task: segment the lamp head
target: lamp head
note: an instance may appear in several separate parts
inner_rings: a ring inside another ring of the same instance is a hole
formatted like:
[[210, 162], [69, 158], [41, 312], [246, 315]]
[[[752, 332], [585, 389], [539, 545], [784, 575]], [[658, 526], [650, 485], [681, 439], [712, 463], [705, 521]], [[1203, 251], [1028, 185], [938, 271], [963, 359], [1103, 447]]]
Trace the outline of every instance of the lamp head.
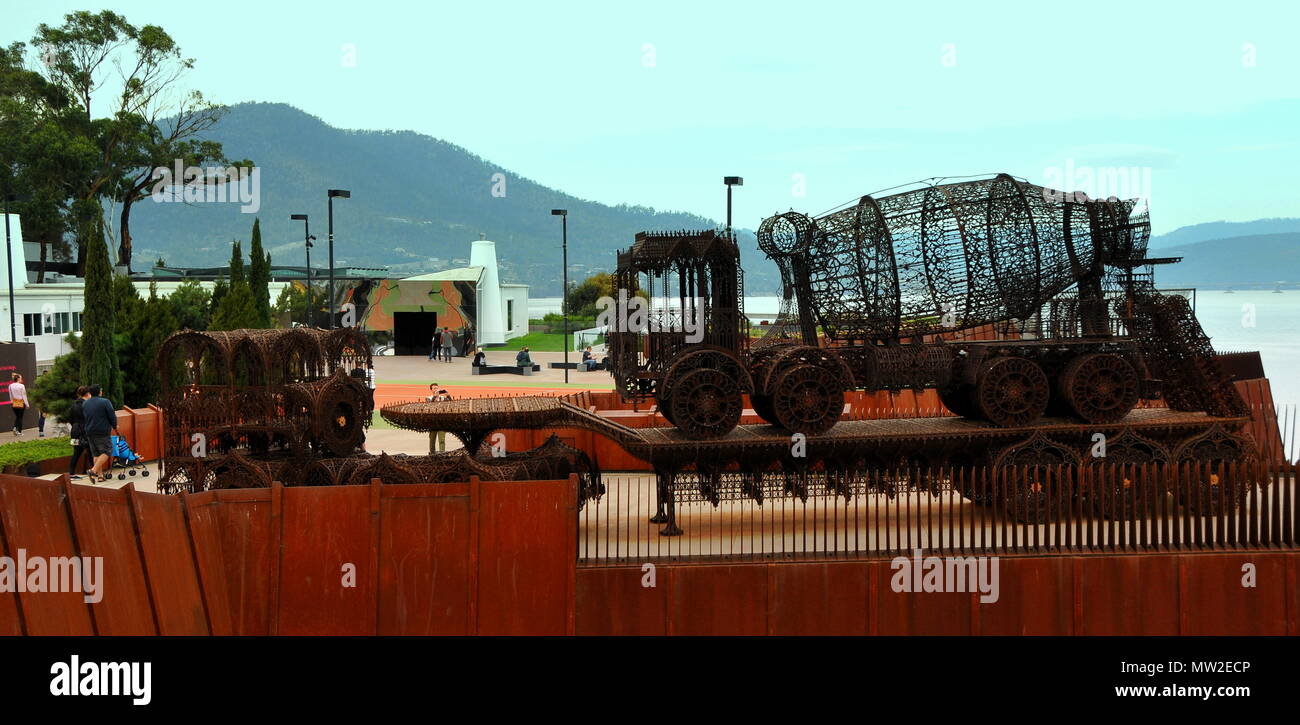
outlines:
[[305, 221], [309, 219], [307, 214], [291, 214], [291, 220], [301, 220]]
[[724, 184], [728, 186], [738, 186], [743, 185], [743, 178], [738, 176], [728, 176], [724, 178]]
[[351, 194], [350, 190], [336, 189], [331, 189], [327, 191], [328, 198], [350, 198]]

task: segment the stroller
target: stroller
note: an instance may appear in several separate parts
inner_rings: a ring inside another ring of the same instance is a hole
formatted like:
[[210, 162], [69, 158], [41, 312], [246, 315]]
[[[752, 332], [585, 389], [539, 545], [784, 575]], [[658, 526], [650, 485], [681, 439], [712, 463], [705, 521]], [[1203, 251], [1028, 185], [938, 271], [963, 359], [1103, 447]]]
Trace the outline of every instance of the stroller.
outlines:
[[136, 476], [136, 467], [140, 468], [143, 477], [147, 477], [151, 474], [145, 467], [142, 459], [132, 450], [123, 437], [119, 436], [111, 436], [112, 452], [110, 459], [109, 470], [105, 478], [111, 478], [113, 468], [119, 468], [117, 478], [124, 481], [128, 475], [132, 477]]

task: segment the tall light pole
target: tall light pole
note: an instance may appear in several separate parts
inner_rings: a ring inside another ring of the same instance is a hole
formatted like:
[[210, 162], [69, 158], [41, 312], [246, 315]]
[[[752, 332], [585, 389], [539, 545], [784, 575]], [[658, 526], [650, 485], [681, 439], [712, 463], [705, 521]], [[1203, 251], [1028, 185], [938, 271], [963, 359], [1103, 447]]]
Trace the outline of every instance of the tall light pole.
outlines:
[[329, 189], [327, 193], [328, 217], [328, 244], [329, 264], [328, 287], [329, 309], [330, 316], [328, 329], [334, 329], [335, 325], [334, 279], [334, 237], [332, 203], [334, 198], [350, 199], [350, 191], [341, 189]]
[[743, 185], [743, 178], [738, 176], [728, 176], [724, 178], [724, 183], [727, 188], [727, 203], [726, 228], [729, 236], [732, 231], [732, 187]]
[[304, 221], [304, 236], [306, 254], [305, 297], [306, 297], [304, 323], [306, 326], [310, 327], [312, 323], [312, 297], [310, 251], [312, 247], [312, 241], [316, 238], [311, 236], [309, 230], [309, 216], [306, 214], [291, 214], [291, 220], [300, 220]]
[[564, 355], [563, 360], [566, 385], [569, 381], [568, 350], [568, 339], [567, 291], [567, 209], [552, 209], [551, 214], [562, 218], [562, 241], [563, 287], [561, 301], [563, 320], [563, 351]]
[[[16, 324], [14, 288], [12, 264], [13, 258], [11, 247], [9, 212], [9, 203], [14, 197], [6, 190], [3, 194], [4, 206], [5, 228], [6, 267], [8, 275], [8, 297], [11, 325], [11, 342], [16, 342]], [[23, 270], [25, 276], [27, 270]]]

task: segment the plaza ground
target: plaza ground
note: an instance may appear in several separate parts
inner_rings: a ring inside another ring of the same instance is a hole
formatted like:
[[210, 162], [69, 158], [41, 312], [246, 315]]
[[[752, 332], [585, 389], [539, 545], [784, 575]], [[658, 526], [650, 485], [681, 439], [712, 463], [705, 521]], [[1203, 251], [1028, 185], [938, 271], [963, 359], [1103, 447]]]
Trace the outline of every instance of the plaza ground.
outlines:
[[[564, 383], [565, 370], [549, 368], [549, 363], [563, 361], [563, 352], [531, 352], [531, 359], [542, 368], [530, 376], [509, 374], [473, 375], [469, 357], [456, 357], [451, 363], [429, 360], [423, 356], [382, 356], [374, 358], [376, 377], [376, 408], [394, 403], [422, 399], [430, 394], [429, 385], [435, 382], [455, 398], [528, 395], [557, 395], [588, 390], [613, 390], [612, 379], [607, 371], [569, 370], [569, 384]], [[366, 450], [373, 453], [423, 455], [429, 452], [429, 434], [395, 428], [382, 419], [377, 412], [367, 433]], [[151, 476], [143, 477], [139, 472], [133, 477], [113, 480], [100, 485], [117, 489], [133, 481], [138, 491], [156, 492], [158, 464], [152, 463], [147, 466]], [[486, 362], [490, 365], [514, 366], [516, 352], [508, 350], [486, 350]], [[30, 440], [36, 432], [30, 431], [21, 439], [0, 433], [0, 445], [16, 440]], [[462, 447], [455, 437], [447, 436], [446, 443], [450, 451]], [[581, 359], [581, 353], [571, 352], [568, 360], [575, 362]], [[58, 474], [47, 474], [41, 478], [54, 479]], [[84, 477], [78, 482], [89, 483]]]

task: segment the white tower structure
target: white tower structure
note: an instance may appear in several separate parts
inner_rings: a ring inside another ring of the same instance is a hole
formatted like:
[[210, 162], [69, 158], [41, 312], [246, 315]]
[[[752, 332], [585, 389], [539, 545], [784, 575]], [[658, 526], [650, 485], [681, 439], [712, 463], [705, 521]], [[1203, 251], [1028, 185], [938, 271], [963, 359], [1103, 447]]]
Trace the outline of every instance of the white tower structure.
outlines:
[[480, 345], [492, 345], [505, 343], [504, 304], [499, 283], [498, 268], [494, 242], [481, 238], [472, 243], [470, 262], [471, 266], [483, 267], [477, 286], [477, 328], [475, 332], [476, 343]]

